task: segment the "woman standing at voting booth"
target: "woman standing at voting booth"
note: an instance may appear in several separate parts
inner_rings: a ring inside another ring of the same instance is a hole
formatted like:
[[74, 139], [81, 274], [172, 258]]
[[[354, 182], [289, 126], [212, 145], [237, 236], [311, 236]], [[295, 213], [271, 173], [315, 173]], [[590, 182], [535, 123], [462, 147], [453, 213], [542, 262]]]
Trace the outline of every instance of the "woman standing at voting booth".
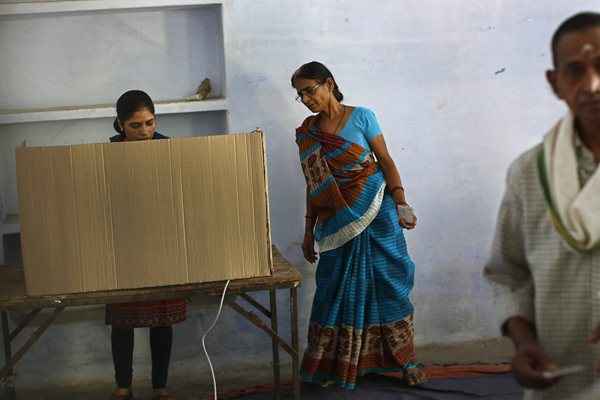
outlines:
[[311, 62], [301, 66], [291, 77], [291, 83], [297, 93], [296, 100], [305, 105], [312, 113], [295, 132], [299, 149], [301, 165], [307, 183], [305, 231], [302, 248], [305, 258], [312, 263], [316, 261], [315, 241], [320, 251], [316, 276], [316, 291], [312, 307], [307, 346], [300, 371], [305, 381], [325, 385], [333, 383], [348, 389], [355, 388], [358, 377], [374, 373], [401, 372], [406, 384], [415, 385], [427, 380], [422, 366], [416, 363], [413, 341], [413, 306], [409, 298], [414, 278], [414, 263], [409, 256], [402, 228], [411, 229], [416, 226], [416, 217], [407, 202], [398, 171], [388, 151], [375, 114], [367, 108], [348, 106], [342, 103], [343, 96], [331, 72], [321, 63]]
[[[111, 396], [111, 400], [127, 400], [134, 399], [131, 388], [133, 368], [134, 328], [146, 327], [150, 328], [150, 342], [152, 362], [152, 384], [155, 394], [152, 400], [175, 400], [166, 390], [173, 335], [172, 325], [186, 319], [186, 299], [156, 301], [112, 304], [106, 306], [106, 323], [112, 326], [111, 333], [111, 340], [116, 382], [117, 387]], [[156, 131], [157, 124], [153, 102], [147, 94], [138, 90], [131, 90], [123, 94], [116, 103], [117, 117], [114, 122], [114, 129], [119, 133], [110, 138], [110, 142], [118, 142], [161, 139], [168, 139]]]

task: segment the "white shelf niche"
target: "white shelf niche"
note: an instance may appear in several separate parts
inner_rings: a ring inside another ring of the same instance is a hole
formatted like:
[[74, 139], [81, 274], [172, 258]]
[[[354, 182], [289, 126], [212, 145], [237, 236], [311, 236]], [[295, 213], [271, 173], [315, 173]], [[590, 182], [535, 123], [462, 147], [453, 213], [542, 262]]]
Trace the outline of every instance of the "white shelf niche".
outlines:
[[20, 231], [20, 227], [19, 216], [16, 214], [8, 214], [3, 222], [0, 222], [0, 234], [4, 234], [19, 233]]
[[[117, 2], [89, 0], [0, 3], [0, 8], [28, 4], [49, 6], [65, 3], [64, 12], [53, 14], [40, 12], [36, 15], [1, 15], [0, 53], [6, 55], [0, 63], [0, 74], [4, 79], [0, 96], [0, 124], [98, 118], [115, 115], [112, 107], [117, 97], [126, 90], [140, 88], [165, 105], [160, 112], [169, 114], [208, 111], [225, 111], [225, 68], [222, 19], [223, 7], [219, 2], [202, 0], [121, 0]], [[193, 91], [204, 78], [210, 78], [212, 86], [212, 100], [203, 102], [184, 102], [183, 97], [193, 95]], [[96, 11], [83, 7], [92, 3], [105, 7], [104, 11]]]
[[[30, 109], [6, 111], [0, 110], [0, 124], [8, 124], [53, 121], [87, 119], [111, 117], [117, 116], [114, 106], [110, 105], [93, 105], [82, 107], [61, 107], [41, 109]], [[168, 101], [155, 103], [157, 115], [187, 113], [191, 113], [217, 111], [227, 111], [227, 100], [224, 98], [216, 98], [196, 101]]]
[[31, 15], [39, 14], [60, 13], [115, 10], [142, 9], [148, 8], [171, 7], [183, 7], [207, 5], [222, 5], [224, 0], [69, 0], [65, 1], [57, 0], [39, 0], [37, 1], [16, 1], [0, 4], [0, 16]]
[[9, 214], [4, 222], [0, 222], [0, 265], [3, 265], [5, 263], [4, 250], [4, 235], [7, 234], [20, 233], [20, 229], [19, 216], [15, 214]]

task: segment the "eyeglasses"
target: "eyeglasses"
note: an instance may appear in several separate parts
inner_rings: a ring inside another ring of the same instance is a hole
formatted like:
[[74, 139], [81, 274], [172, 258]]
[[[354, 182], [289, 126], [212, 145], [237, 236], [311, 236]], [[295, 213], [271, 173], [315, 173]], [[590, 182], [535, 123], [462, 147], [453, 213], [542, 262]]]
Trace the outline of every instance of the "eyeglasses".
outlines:
[[296, 95], [295, 99], [297, 102], [302, 103], [304, 95], [313, 96], [316, 92], [316, 91], [322, 84], [323, 83], [318, 83], [310, 87], [305, 88], [301, 90], [297, 91], [297, 97]]

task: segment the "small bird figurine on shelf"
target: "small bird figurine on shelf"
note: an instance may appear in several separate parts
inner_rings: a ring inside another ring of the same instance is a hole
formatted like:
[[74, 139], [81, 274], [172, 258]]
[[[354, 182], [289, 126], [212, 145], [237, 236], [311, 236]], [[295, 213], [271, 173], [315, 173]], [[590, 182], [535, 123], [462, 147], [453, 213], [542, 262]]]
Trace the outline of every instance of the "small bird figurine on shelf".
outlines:
[[201, 83], [197, 89], [195, 95], [189, 96], [184, 98], [184, 100], [189, 101], [205, 100], [210, 94], [212, 89], [210, 79], [206, 78]]

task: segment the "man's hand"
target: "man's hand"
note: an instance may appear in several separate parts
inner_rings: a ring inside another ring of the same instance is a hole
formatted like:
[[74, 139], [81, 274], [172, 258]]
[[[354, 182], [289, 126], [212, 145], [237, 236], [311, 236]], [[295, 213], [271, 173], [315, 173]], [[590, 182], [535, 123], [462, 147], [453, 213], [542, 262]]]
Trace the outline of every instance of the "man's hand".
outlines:
[[537, 341], [521, 345], [517, 350], [512, 362], [513, 372], [517, 380], [523, 387], [531, 389], [545, 389], [553, 385], [558, 382], [559, 378], [544, 378], [543, 372], [550, 371], [558, 369], [558, 367], [544, 351]]
[[[588, 342], [591, 344], [598, 344], [600, 341], [600, 325], [593, 330], [591, 334], [588, 338]], [[595, 367], [595, 370], [596, 374], [600, 374], [600, 362], [598, 362]]]
[[503, 326], [503, 331], [505, 335], [511, 338], [516, 348], [516, 352], [512, 361], [512, 366], [513, 372], [517, 380], [523, 387], [533, 389], [544, 389], [554, 385], [560, 378], [544, 378], [543, 372], [557, 370], [558, 366], [545, 352], [538, 340], [535, 331], [535, 326], [527, 318], [517, 315], [508, 319]]
[[600, 325], [593, 330], [591, 334], [588, 338], [588, 342], [592, 344], [598, 344], [596, 343], [600, 342]]

